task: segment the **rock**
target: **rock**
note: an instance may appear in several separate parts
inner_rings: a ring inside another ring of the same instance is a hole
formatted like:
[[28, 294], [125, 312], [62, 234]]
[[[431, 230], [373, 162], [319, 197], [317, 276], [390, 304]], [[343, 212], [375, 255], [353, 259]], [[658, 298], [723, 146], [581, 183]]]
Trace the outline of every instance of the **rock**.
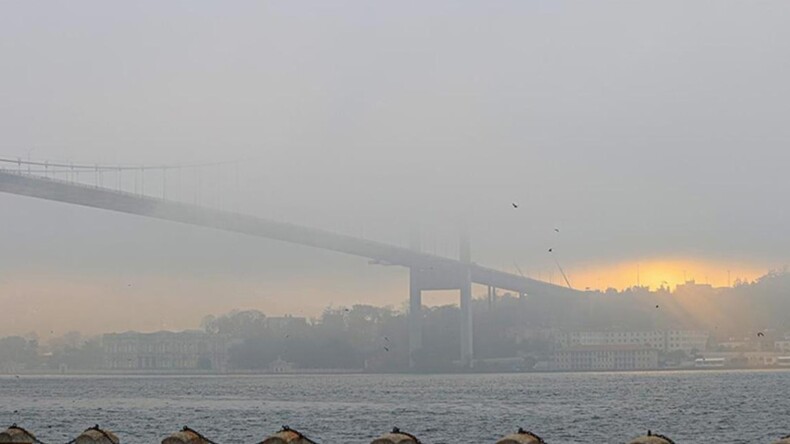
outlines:
[[397, 428], [393, 428], [392, 432], [391, 432], [380, 437], [370, 443], [373, 444], [421, 444], [419, 440], [414, 436], [408, 433], [402, 432]]
[[496, 444], [545, 444], [545, 441], [541, 438], [533, 433], [520, 428], [516, 433], [508, 435], [499, 440]]
[[210, 444], [210, 441], [196, 431], [185, 426], [181, 431], [177, 432], [162, 440], [161, 444]]
[[102, 430], [97, 424], [95, 426], [85, 430], [74, 442], [74, 444], [119, 444], [119, 439], [115, 434], [109, 431]]
[[35, 436], [30, 432], [14, 424], [0, 434], [0, 443], [4, 444], [8, 443], [23, 444], [33, 444], [37, 442]]
[[297, 431], [286, 426], [283, 426], [282, 430], [264, 440], [259, 444], [316, 444], [316, 443]]
[[630, 444], [676, 444], [671, 439], [663, 435], [657, 434], [653, 434], [649, 429], [647, 435], [639, 437], [631, 441]]

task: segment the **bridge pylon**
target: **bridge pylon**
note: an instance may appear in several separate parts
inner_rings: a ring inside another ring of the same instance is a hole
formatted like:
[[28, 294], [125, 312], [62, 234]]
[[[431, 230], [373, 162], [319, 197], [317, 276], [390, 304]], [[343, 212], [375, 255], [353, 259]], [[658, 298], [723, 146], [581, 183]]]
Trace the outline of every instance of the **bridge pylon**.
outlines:
[[466, 265], [461, 272], [459, 285], [460, 293], [460, 313], [461, 317], [460, 321], [461, 335], [461, 363], [463, 367], [468, 368], [473, 367], [474, 358], [473, 347], [473, 326], [472, 303], [471, 252], [471, 242], [468, 234], [465, 229], [461, 234], [459, 244], [459, 258], [460, 262]]
[[468, 368], [473, 367], [473, 328], [472, 305], [472, 284], [470, 271], [468, 268], [462, 273], [460, 287], [460, 308], [461, 320], [460, 324], [461, 330], [461, 363], [463, 367]]
[[409, 310], [408, 317], [409, 339], [409, 364], [410, 368], [415, 368], [414, 354], [422, 348], [422, 332], [423, 328], [422, 311], [422, 289], [420, 285], [420, 269], [412, 267], [409, 272], [410, 280]]
[[409, 313], [408, 315], [410, 368], [415, 368], [416, 364], [414, 357], [416, 352], [422, 348], [423, 319], [422, 308], [422, 292], [437, 290], [459, 290], [460, 296], [460, 363], [463, 368], [472, 368], [474, 363], [473, 336], [472, 288], [473, 280], [472, 274], [471, 249], [469, 238], [464, 232], [460, 239], [459, 251], [460, 255], [459, 262], [450, 267], [426, 265], [413, 266], [409, 268], [410, 284]]

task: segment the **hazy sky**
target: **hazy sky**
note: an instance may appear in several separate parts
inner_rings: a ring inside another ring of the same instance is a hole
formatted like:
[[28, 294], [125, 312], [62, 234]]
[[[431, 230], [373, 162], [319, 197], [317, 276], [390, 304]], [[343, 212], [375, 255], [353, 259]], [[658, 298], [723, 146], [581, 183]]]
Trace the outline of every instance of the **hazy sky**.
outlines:
[[[0, 156], [96, 163], [243, 162], [204, 172], [200, 199], [248, 212], [405, 245], [410, 227], [421, 227], [424, 249], [454, 256], [460, 225], [470, 226], [476, 262], [513, 271], [515, 261], [528, 275], [559, 281], [547, 248], [553, 246], [577, 287], [633, 284], [636, 263], [656, 282], [692, 277], [725, 286], [727, 274], [749, 276], [787, 264], [790, 247], [790, 211], [787, 206], [790, 129], [790, 4], [783, 1], [563, 2], [559, 1], [311, 2], [106, 1], [30, 2], [0, 2]], [[405, 271], [368, 265], [364, 260], [263, 240], [0, 194], [0, 304], [14, 319], [0, 324], [0, 334], [52, 327], [81, 330], [183, 328], [196, 324], [202, 314], [242, 307], [273, 313], [317, 314], [324, 305], [363, 302], [399, 305], [406, 297]], [[178, 196], [193, 200], [196, 188], [186, 181]]]

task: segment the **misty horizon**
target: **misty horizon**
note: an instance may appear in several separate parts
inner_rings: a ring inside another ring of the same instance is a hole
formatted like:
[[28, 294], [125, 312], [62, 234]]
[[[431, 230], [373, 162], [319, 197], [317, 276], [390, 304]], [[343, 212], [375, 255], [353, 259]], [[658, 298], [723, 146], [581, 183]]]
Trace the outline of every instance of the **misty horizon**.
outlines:
[[[554, 258], [560, 262], [575, 289], [676, 284], [690, 279], [724, 287], [739, 279], [751, 280], [788, 264], [788, 212], [783, 208], [789, 133], [782, 119], [789, 101], [783, 4], [746, 5], [731, 1], [718, 4], [584, 5], [539, 1], [490, 7], [475, 4], [391, 5], [302, 6], [293, 4], [157, 5], [153, 16], [150, 3], [111, 6], [92, 1], [70, 7], [5, 4], [0, 18], [5, 86], [1, 86], [2, 157], [93, 164], [182, 164], [231, 162], [213, 170], [207, 167], [201, 189], [186, 185], [171, 197], [220, 205], [250, 215], [297, 223], [406, 247], [411, 230], [419, 229], [425, 252], [458, 258], [458, 237], [464, 226], [471, 234], [473, 262], [564, 286]], [[179, 324], [181, 320], [246, 306], [273, 313], [318, 313], [328, 304], [366, 303], [398, 306], [408, 298], [406, 271], [342, 255], [228, 233], [2, 194], [0, 305], [16, 314], [14, 332], [30, 330], [37, 321], [68, 331], [101, 318], [130, 323], [128, 328]], [[458, 301], [455, 293], [428, 293], [423, 302], [430, 306]], [[157, 177], [148, 176], [150, 194], [157, 194]]]

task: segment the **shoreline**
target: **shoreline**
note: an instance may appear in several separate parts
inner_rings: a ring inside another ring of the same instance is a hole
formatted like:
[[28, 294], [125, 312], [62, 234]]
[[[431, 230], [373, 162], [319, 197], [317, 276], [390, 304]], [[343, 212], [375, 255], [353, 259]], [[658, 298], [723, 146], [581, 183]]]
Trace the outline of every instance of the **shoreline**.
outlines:
[[506, 372], [481, 372], [469, 371], [447, 372], [386, 372], [344, 371], [323, 370], [319, 371], [270, 372], [251, 372], [247, 371], [217, 372], [204, 371], [184, 372], [141, 371], [137, 372], [119, 371], [80, 371], [56, 372], [42, 371], [38, 372], [0, 373], [0, 379], [14, 379], [33, 376], [52, 377], [87, 376], [113, 377], [140, 376], [158, 376], [187, 377], [191, 376], [216, 377], [299, 376], [358, 375], [412, 375], [416, 376], [445, 375], [521, 375], [534, 374], [538, 375], [561, 374], [602, 374], [691, 372], [724, 372], [747, 371], [789, 371], [790, 367], [765, 366], [761, 367], [733, 367], [699, 368], [692, 367], [682, 368], [673, 368], [605, 370], [578, 370]]

